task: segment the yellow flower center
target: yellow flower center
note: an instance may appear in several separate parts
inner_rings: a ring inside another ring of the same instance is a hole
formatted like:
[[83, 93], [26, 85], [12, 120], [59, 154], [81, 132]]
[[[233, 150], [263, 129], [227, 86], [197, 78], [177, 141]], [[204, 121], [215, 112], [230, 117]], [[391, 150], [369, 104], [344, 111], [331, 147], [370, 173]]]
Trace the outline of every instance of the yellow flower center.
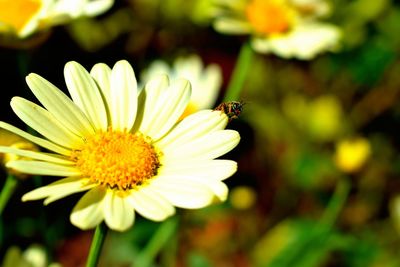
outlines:
[[26, 25], [39, 10], [42, 6], [42, 1], [38, 0], [0, 0], [0, 23], [8, 25], [17, 31], [22, 30]]
[[291, 25], [292, 10], [285, 1], [275, 0], [252, 0], [246, 7], [245, 13], [248, 20], [253, 27], [256, 33], [268, 35], [271, 34], [282, 33], [288, 31]]
[[92, 182], [102, 185], [121, 190], [131, 189], [138, 185], [140, 185], [155, 175], [160, 164], [158, 155], [151, 143], [151, 138], [138, 134], [134, 134], [127, 132], [117, 132], [110, 129], [106, 132], [100, 132], [87, 139], [84, 146], [79, 150], [74, 151], [72, 157], [76, 162], [77, 166], [81, 171], [84, 177], [89, 177]]

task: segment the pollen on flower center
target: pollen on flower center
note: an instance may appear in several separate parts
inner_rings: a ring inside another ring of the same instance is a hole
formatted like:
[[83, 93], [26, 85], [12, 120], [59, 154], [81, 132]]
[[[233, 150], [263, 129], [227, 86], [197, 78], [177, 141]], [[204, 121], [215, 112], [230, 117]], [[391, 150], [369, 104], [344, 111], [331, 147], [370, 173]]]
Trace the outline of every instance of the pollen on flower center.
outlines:
[[292, 11], [290, 7], [284, 1], [274, 0], [252, 0], [246, 7], [246, 17], [253, 27], [256, 33], [269, 35], [267, 34], [281, 33], [285, 32], [290, 29], [291, 23], [291, 15]]
[[16, 0], [12, 1], [6, 0], [0, 0], [0, 22], [10, 26], [16, 30], [16, 31], [20, 31], [32, 18], [40, 9], [42, 6], [42, 1], [38, 0]]
[[109, 130], [106, 132], [100, 132], [87, 139], [85, 145], [79, 150], [75, 150], [72, 157], [76, 162], [78, 168], [82, 171], [82, 176], [89, 177], [92, 182], [121, 190], [131, 189], [147, 180], [155, 175], [160, 164], [158, 156], [149, 138], [140, 134], [134, 134], [127, 132], [121, 132]]

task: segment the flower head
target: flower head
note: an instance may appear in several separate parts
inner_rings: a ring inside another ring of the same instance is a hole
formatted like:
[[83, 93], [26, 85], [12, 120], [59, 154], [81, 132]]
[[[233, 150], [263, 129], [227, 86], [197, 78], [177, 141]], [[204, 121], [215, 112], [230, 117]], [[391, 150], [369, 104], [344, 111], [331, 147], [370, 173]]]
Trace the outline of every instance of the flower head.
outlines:
[[94, 16], [102, 13], [109, 9], [113, 4], [114, 0], [38, 0], [0, 0], [0, 32], [12, 33], [21, 38], [24, 38], [39, 30], [47, 28], [54, 25], [63, 23], [81, 16]]
[[172, 80], [182, 78], [189, 80], [192, 86], [192, 93], [190, 101], [182, 117], [184, 117], [199, 110], [212, 108], [216, 101], [222, 82], [222, 72], [220, 67], [215, 64], [211, 64], [206, 67], [204, 67], [200, 57], [196, 55], [189, 55], [191, 56], [177, 58], [174, 63], [173, 67], [169, 67], [167, 63], [160, 60], [154, 61], [146, 71], [142, 75], [142, 80], [146, 81], [151, 77], [162, 74], [168, 75]]
[[[0, 146], [10, 146], [12, 152], [12, 148], [16, 148], [33, 151], [39, 151], [39, 149], [36, 145], [29, 141], [22, 138], [21, 137], [10, 132], [2, 129], [0, 129]], [[0, 161], [2, 167], [5, 167], [8, 162], [14, 160], [23, 159], [23, 157], [10, 153], [3, 149], [3, 153], [0, 152]], [[29, 175], [14, 170], [6, 167], [7, 174], [11, 174], [20, 179], [24, 179], [30, 176]]]
[[87, 191], [74, 208], [70, 217], [72, 223], [82, 229], [93, 228], [104, 220], [111, 229], [123, 231], [131, 227], [134, 221], [134, 211], [149, 219], [157, 221], [163, 220], [175, 212], [175, 207], [188, 208], [199, 208], [209, 205], [216, 199], [226, 200], [228, 188], [222, 181], [236, 171], [237, 163], [230, 160], [215, 159], [231, 150], [238, 144], [240, 137], [236, 131], [224, 129], [228, 121], [227, 116], [220, 111], [204, 110], [195, 113], [178, 122], [189, 101], [191, 92], [190, 83], [186, 80], [176, 80], [170, 84], [167, 75], [158, 76], [150, 80], [140, 92], [137, 88], [136, 79], [132, 68], [127, 61], [118, 61], [112, 69], [101, 63], [95, 65], [89, 74], [82, 66], [75, 62], [68, 62], [65, 67], [65, 80], [72, 100], [48, 81], [36, 74], [27, 75], [27, 83], [44, 108], [20, 97], [14, 97], [11, 102], [11, 106], [19, 118], [44, 137], [42, 138], [31, 135], [5, 122], [0, 122], [0, 127], [15, 133], [50, 151], [46, 153], [6, 147], [0, 147], [0, 152], [5, 151], [33, 159], [8, 162], [7, 167], [31, 174], [66, 177], [46, 186], [35, 189], [22, 197], [23, 201], [46, 198], [43, 203], [47, 204], [74, 193]]
[[352, 173], [356, 172], [362, 168], [371, 156], [371, 148], [369, 140], [365, 138], [359, 137], [357, 138], [340, 140], [336, 145], [336, 151], [334, 156], [334, 160], [338, 168], [344, 172], [348, 173]]
[[255, 50], [261, 53], [273, 53], [282, 57], [287, 58], [311, 59], [317, 54], [323, 51], [332, 50], [337, 48], [341, 33], [338, 27], [327, 23], [319, 22], [318, 19], [328, 13], [329, 7], [324, 0], [215, 0], [218, 7], [215, 17], [214, 28], [222, 33], [235, 34], [250, 34], [253, 36], [252, 45]]
[[46, 252], [45, 248], [41, 245], [33, 244], [28, 247], [25, 251], [21, 251], [19, 247], [13, 246], [7, 249], [3, 261], [1, 265], [3, 267], [61, 267], [60, 263], [48, 263]]

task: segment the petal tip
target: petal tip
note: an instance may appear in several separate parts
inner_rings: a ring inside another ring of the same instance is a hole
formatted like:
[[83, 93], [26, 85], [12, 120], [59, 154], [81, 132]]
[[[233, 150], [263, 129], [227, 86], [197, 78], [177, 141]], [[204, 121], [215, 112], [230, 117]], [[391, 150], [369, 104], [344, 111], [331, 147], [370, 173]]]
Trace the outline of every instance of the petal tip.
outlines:
[[89, 230], [93, 228], [95, 228], [89, 225], [87, 225], [83, 223], [77, 218], [79, 216], [74, 216], [73, 212], [72, 214], [71, 212], [70, 219], [71, 224], [78, 228], [82, 230]]
[[29, 195], [31, 194], [29, 192], [25, 194], [21, 197], [21, 201], [24, 202], [25, 202], [33, 200]]

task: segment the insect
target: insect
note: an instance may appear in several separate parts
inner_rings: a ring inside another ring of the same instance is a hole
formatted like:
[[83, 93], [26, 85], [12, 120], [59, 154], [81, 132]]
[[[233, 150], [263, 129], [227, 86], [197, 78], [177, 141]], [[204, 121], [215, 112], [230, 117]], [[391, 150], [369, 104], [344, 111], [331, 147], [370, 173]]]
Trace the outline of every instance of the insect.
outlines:
[[224, 102], [218, 105], [214, 110], [219, 110], [223, 112], [228, 116], [229, 120], [229, 122], [233, 120], [233, 119], [237, 119], [240, 114], [243, 110], [243, 108], [244, 102], [240, 101], [231, 101], [229, 102]]

